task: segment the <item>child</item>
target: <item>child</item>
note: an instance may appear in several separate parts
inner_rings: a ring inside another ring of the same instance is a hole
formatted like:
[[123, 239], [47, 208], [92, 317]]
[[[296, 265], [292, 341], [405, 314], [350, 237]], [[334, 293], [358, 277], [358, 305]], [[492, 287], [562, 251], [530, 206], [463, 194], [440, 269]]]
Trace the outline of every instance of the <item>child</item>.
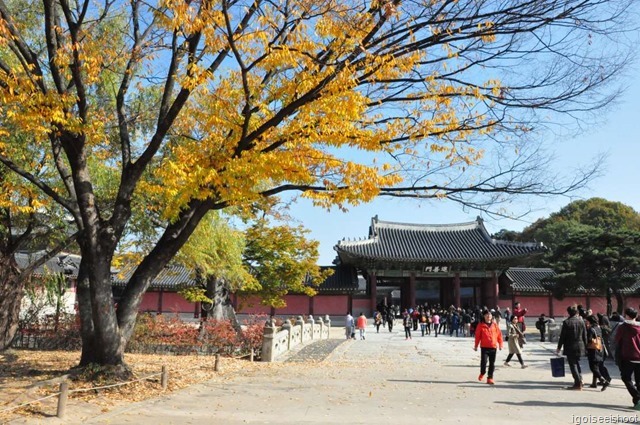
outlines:
[[545, 343], [546, 324], [550, 322], [550, 320], [546, 319], [545, 314], [541, 314], [535, 324], [536, 329], [538, 329], [540, 333], [540, 341]]

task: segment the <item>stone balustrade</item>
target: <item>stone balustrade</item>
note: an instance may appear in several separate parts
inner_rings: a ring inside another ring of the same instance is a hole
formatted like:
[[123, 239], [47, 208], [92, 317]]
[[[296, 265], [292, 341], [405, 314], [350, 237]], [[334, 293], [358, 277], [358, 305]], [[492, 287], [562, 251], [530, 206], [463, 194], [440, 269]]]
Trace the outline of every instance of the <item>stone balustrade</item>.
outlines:
[[265, 324], [261, 360], [267, 362], [273, 362], [280, 356], [297, 346], [329, 338], [331, 323], [329, 316], [327, 314], [324, 319], [320, 317], [308, 320], [304, 322], [302, 316], [298, 316], [294, 326], [288, 318], [280, 328], [276, 327], [272, 320], [268, 320]]

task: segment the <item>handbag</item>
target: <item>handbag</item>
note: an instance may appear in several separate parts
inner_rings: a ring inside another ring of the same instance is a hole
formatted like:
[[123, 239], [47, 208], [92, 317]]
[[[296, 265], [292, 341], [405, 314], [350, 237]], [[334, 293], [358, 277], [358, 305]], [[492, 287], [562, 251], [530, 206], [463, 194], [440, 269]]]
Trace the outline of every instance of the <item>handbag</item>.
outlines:
[[597, 336], [595, 337], [590, 339], [589, 343], [588, 341], [587, 349], [592, 350], [601, 351], [602, 349], [602, 342], [601, 337]]
[[526, 344], [526, 336], [525, 338], [524, 334], [520, 334], [519, 336], [518, 334], [518, 342], [521, 348], [522, 347]]

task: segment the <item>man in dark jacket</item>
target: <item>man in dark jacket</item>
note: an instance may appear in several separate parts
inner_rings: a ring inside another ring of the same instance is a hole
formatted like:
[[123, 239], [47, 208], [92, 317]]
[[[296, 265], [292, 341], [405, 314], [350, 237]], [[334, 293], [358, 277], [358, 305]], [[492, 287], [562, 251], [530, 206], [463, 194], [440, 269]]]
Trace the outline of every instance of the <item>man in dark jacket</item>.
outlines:
[[587, 338], [586, 337], [586, 327], [583, 320], [578, 314], [578, 310], [576, 306], [570, 306], [566, 309], [570, 317], [563, 322], [557, 348], [557, 355], [564, 348], [563, 353], [567, 358], [572, 376], [574, 380], [574, 385], [566, 388], [570, 390], [581, 390], [583, 386], [580, 364], [579, 362], [581, 357], [586, 355]]
[[634, 308], [627, 308], [625, 311], [625, 322], [620, 325], [615, 333], [614, 342], [619, 358], [619, 366], [622, 380], [632, 398], [635, 409], [640, 411], [640, 323], [636, 321], [638, 313]]

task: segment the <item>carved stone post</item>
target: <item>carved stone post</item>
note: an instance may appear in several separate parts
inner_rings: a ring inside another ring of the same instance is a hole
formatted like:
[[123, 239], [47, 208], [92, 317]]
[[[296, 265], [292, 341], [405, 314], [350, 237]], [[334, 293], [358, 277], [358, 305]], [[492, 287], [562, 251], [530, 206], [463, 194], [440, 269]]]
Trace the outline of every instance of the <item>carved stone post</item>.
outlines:
[[292, 325], [290, 320], [286, 319], [282, 325], [282, 329], [287, 331], [288, 332], [287, 341], [287, 350], [291, 349], [292, 329]]
[[304, 321], [302, 316], [298, 316], [296, 320], [296, 326], [300, 326], [300, 343], [304, 343], [305, 342], [304, 335]]
[[325, 320], [324, 320], [326, 327], [326, 338], [329, 339], [331, 327], [331, 320], [329, 314], [325, 315]]
[[262, 361], [269, 362], [273, 361], [274, 357], [274, 352], [275, 336], [277, 329], [271, 318], [265, 323], [263, 331], [262, 359]]
[[325, 325], [323, 320], [321, 316], [318, 316], [317, 322], [318, 322], [320, 331], [319, 329], [320, 334], [319, 335], [319, 339], [321, 339], [323, 338], [324, 330]]

